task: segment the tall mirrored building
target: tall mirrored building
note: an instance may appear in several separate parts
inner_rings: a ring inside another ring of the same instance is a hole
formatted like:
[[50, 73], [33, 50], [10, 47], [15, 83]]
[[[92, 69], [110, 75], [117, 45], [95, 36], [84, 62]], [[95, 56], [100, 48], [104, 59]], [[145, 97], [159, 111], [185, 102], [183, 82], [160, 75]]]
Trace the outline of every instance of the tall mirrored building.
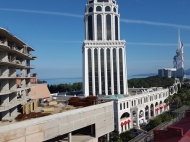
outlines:
[[85, 96], [102, 94], [106, 95], [123, 94], [125, 95], [128, 94], [127, 80], [126, 61], [125, 40], [120, 40], [120, 15], [118, 12], [118, 6], [115, 0], [89, 0], [86, 5], [85, 10], [84, 23], [85, 21], [85, 39], [83, 45], [83, 89]]

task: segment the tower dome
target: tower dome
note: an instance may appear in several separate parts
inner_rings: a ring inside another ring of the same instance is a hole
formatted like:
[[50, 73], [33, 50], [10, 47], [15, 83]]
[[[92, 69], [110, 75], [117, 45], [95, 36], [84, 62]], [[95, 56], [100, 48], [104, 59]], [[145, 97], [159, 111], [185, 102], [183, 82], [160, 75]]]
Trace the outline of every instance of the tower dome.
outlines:
[[118, 13], [118, 5], [117, 5], [115, 0], [89, 0], [87, 4], [86, 3], [85, 14], [85, 31], [86, 29], [85, 35], [85, 39], [88, 40], [118, 40], [121, 38], [119, 37], [120, 33], [119, 21], [120, 16]]

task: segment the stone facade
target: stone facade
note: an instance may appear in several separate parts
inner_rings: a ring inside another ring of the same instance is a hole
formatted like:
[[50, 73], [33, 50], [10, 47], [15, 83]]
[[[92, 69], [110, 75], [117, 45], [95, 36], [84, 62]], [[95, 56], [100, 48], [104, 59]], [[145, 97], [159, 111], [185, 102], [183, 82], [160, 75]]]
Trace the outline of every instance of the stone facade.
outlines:
[[48, 116], [40, 118], [33, 119], [4, 126], [1, 126], [0, 133], [0, 141], [3, 142], [36, 142], [40, 142], [46, 140], [48, 140], [61, 135], [71, 133], [76, 130], [87, 126], [94, 125], [95, 127], [95, 134], [94, 138], [97, 138], [110, 132], [114, 130], [114, 117], [113, 102], [109, 102], [101, 104], [78, 109], [62, 113]]

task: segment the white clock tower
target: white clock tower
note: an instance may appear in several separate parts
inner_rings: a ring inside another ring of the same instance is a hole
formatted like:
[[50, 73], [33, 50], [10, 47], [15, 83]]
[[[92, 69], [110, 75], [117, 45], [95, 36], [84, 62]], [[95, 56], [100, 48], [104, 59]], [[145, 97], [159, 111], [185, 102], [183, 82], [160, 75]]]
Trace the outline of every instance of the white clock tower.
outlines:
[[120, 40], [120, 15], [118, 12], [118, 6], [115, 0], [89, 0], [86, 5], [85, 10], [85, 15], [84, 19], [85, 25], [85, 39], [83, 45], [83, 89], [85, 96], [102, 94], [106, 95], [123, 94], [125, 95], [128, 94], [127, 76], [126, 65], [126, 57], [125, 44], [125, 40]]

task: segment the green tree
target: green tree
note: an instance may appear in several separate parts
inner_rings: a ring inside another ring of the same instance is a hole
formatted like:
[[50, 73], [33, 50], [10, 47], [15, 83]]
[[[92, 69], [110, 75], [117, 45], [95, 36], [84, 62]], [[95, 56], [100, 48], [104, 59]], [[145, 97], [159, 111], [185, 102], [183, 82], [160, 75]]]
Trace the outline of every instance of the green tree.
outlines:
[[149, 131], [162, 123], [162, 120], [159, 116], [155, 118], [156, 119], [150, 120], [150, 121], [147, 125], [147, 131]]
[[177, 109], [180, 103], [181, 105], [181, 101], [180, 97], [176, 96], [174, 98], [174, 102], [177, 106]]
[[131, 131], [127, 131], [120, 134], [121, 141], [122, 140], [124, 142], [126, 142], [134, 138], [135, 136], [135, 134]]

